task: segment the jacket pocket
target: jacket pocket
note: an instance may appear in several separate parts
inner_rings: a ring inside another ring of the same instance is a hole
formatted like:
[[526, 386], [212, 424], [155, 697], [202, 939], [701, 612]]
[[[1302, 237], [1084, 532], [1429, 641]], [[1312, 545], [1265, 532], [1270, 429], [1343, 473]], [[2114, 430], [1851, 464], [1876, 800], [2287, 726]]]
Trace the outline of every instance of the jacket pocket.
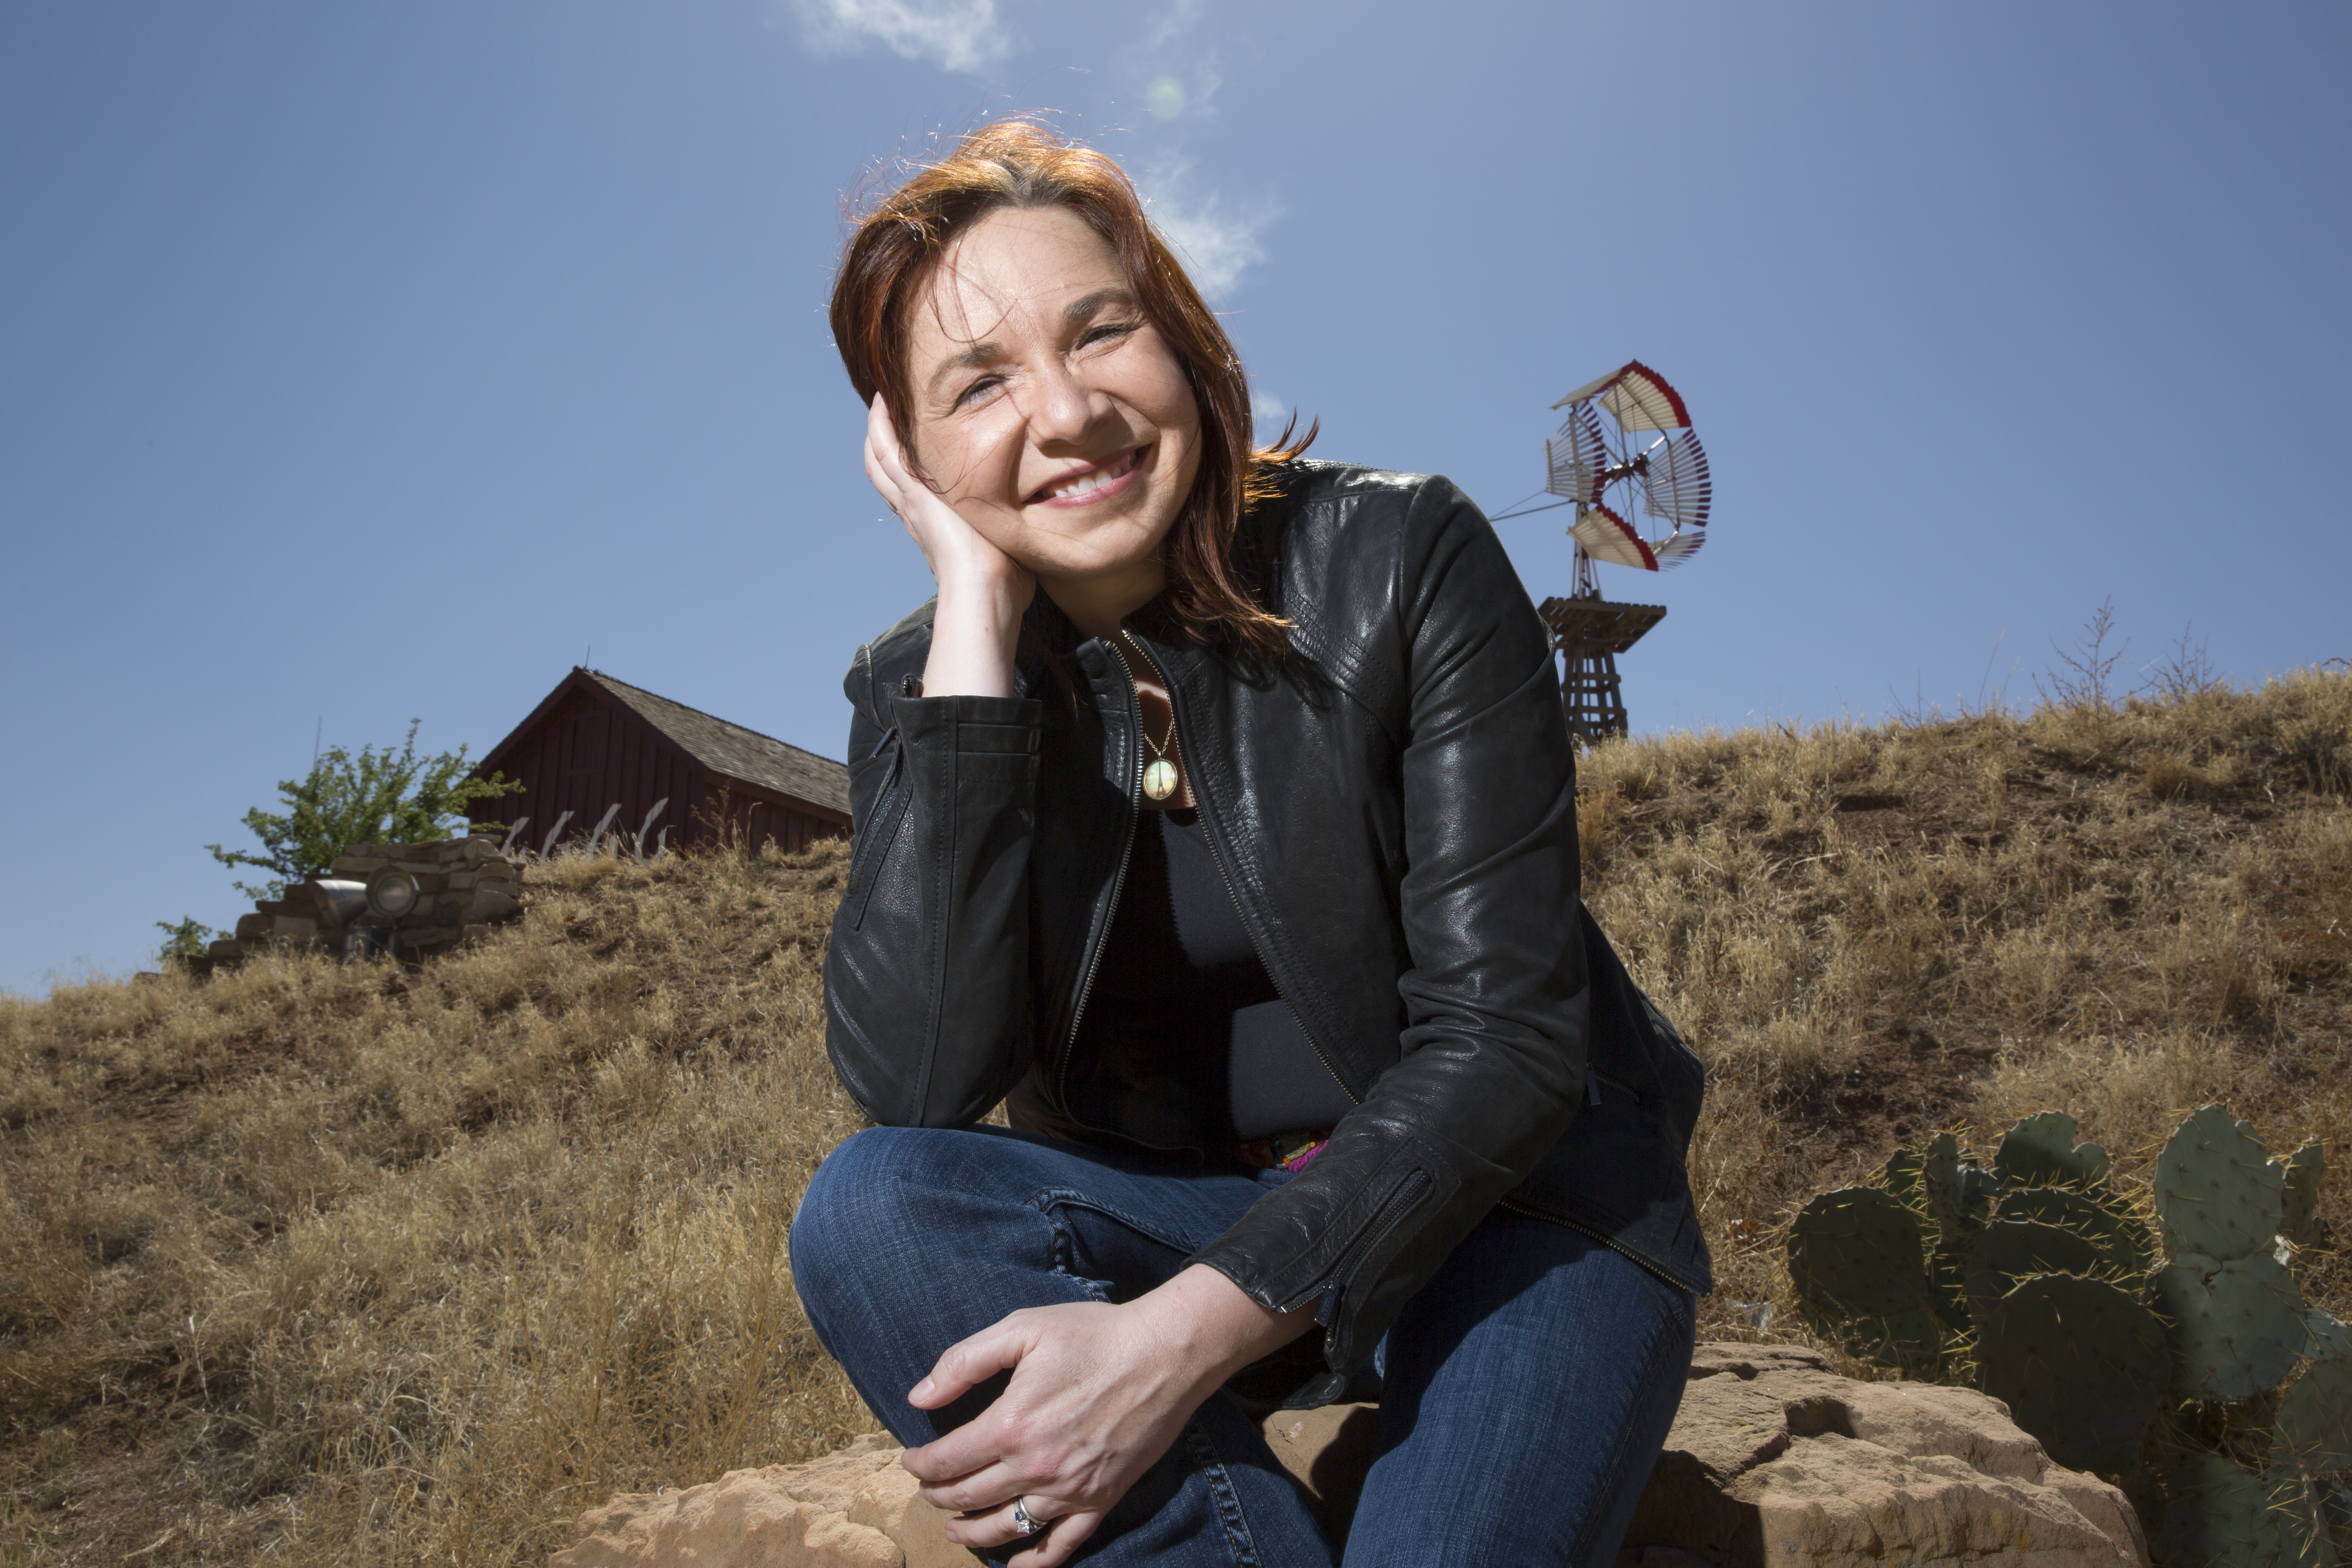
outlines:
[[1685, 1155], [1700, 1113], [1705, 1093], [1705, 1067], [1701, 1059], [1682, 1038], [1666, 1016], [1646, 994], [1641, 995], [1648, 1025], [1656, 1042], [1657, 1079], [1664, 1099], [1667, 1117]]
[[905, 755], [903, 750], [895, 751], [889, 775], [872, 819], [858, 835], [849, 887], [845, 890], [841, 917], [850, 930], [859, 929], [879, 872], [907, 812], [911, 792], [906, 781]]

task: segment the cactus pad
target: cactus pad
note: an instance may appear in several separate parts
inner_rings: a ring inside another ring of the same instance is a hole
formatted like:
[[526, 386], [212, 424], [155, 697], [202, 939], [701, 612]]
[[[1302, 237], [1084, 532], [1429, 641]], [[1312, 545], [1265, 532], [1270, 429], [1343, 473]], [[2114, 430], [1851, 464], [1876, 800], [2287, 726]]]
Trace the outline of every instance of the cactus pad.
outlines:
[[1957, 1332], [1967, 1332], [1972, 1327], [1964, 1287], [1970, 1248], [1966, 1245], [1939, 1241], [1930, 1248], [1927, 1259], [1933, 1310], [1947, 1327]]
[[2250, 1474], [2221, 1455], [2198, 1451], [2172, 1472], [2157, 1545], [2158, 1560], [2168, 1568], [2316, 1568], [2323, 1558], [2308, 1509], [2295, 1506], [2301, 1488]]
[[2237, 1121], [2225, 1108], [2209, 1104], [2184, 1121], [2163, 1148], [2154, 1177], [2155, 1200], [2169, 1253], [2200, 1255], [2228, 1263], [2270, 1248], [2283, 1216], [2284, 1171], [2269, 1158], [2250, 1124]]
[[2276, 1568], [2336, 1568], [2338, 1559], [2334, 1550], [2323, 1487], [2316, 1479], [2287, 1468], [2274, 1466], [2264, 1479], [2273, 1518], [2279, 1529]]
[[1997, 1177], [1973, 1164], [1954, 1136], [1946, 1132], [1933, 1141], [1923, 1157], [1924, 1183], [1928, 1210], [1945, 1240], [1953, 1241], [1971, 1237], [1989, 1220], [1991, 1198], [2000, 1187]]
[[2162, 1405], [2168, 1367], [2163, 1326], [2126, 1291], [2103, 1280], [2055, 1273], [2031, 1277], [1989, 1305], [1980, 1319], [1977, 1351], [1980, 1387], [2009, 1405], [2016, 1423], [2039, 1439], [2057, 1463], [2079, 1470], [2114, 1474], [2130, 1470], [2140, 1462], [2142, 1444]]
[[2289, 1390], [2280, 1406], [2275, 1431], [2277, 1461], [2287, 1460], [2307, 1473], [2326, 1476], [2352, 1468], [2352, 1363], [2325, 1360], [2313, 1364]]
[[2034, 1275], [2056, 1272], [2087, 1276], [2101, 1268], [2101, 1254], [2091, 1241], [2069, 1230], [2034, 1221], [2001, 1218], [1988, 1225], [1971, 1250], [1965, 1278], [1965, 1290], [1970, 1310], [1977, 1322], [1984, 1322], [1992, 1304], [2009, 1292], [2017, 1280]]
[[1817, 1196], [1801, 1209], [1790, 1227], [1787, 1255], [1792, 1285], [1809, 1314], [1880, 1359], [1906, 1366], [1931, 1361], [1941, 1352], [1942, 1329], [1935, 1315], [1924, 1256], [1924, 1227], [1919, 1217], [1893, 1194], [1873, 1186], [1835, 1190]]
[[2183, 1254], [2155, 1276], [2154, 1307], [2167, 1322], [2173, 1363], [2173, 1391], [2181, 1398], [2238, 1401], [2276, 1386], [2291, 1370], [2310, 1336], [2299, 1292], [2285, 1268], [2266, 1253], [2226, 1262]]
[[2316, 1206], [2319, 1187], [2326, 1170], [2324, 1148], [2318, 1139], [2308, 1140], [2284, 1163], [2282, 1200], [2283, 1215], [2278, 1234], [2297, 1247], [2317, 1246], [2322, 1238]]
[[2305, 1315], [2309, 1336], [2304, 1353], [2315, 1360], [2352, 1360], [2352, 1327], [2336, 1319], [2323, 1309], [2313, 1308]]
[[1940, 1359], [1946, 1336], [1945, 1325], [1931, 1308], [1920, 1307], [1895, 1313], [1851, 1319], [1839, 1325], [1838, 1332], [1853, 1352], [1885, 1365], [1908, 1369], [1934, 1368]]
[[2318, 1479], [2314, 1488], [2318, 1504], [2321, 1521], [2333, 1547], [2337, 1562], [2342, 1563], [2352, 1547], [2352, 1492], [2340, 1480]]
[[2051, 1111], [2027, 1117], [2016, 1124], [2004, 1137], [1997, 1151], [1996, 1163], [2003, 1185], [2081, 1186], [2105, 1182], [2109, 1173], [2109, 1159], [2104, 1148], [2095, 1142], [2075, 1146], [2076, 1119], [2063, 1111]]
[[1906, 1147], [1895, 1150], [1877, 1173], [1877, 1184], [1893, 1194], [1916, 1211], [1925, 1211], [1927, 1204], [1924, 1159], [1920, 1152]]
[[2134, 1277], [2147, 1272], [2153, 1261], [2153, 1252], [2146, 1226], [2110, 1194], [2106, 1202], [2084, 1193], [2061, 1188], [2031, 1186], [2004, 1189], [1996, 1209], [2000, 1219], [2028, 1219], [2072, 1231], [2090, 1241], [2098, 1249], [2105, 1271]]

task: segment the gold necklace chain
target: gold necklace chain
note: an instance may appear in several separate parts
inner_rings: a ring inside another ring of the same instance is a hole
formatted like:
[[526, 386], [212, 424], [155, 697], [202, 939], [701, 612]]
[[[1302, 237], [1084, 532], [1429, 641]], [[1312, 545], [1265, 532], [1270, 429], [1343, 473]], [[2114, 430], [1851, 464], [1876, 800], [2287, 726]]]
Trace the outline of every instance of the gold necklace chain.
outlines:
[[[1175, 717], [1171, 692], [1164, 696], [1171, 712], [1165, 740], [1155, 742], [1139, 721], [1139, 732], [1152, 752], [1154, 760], [1144, 768], [1141, 782], [1145, 795], [1156, 802], [1166, 800], [1177, 793], [1181, 780], [1178, 764], [1169, 759], [1167, 752], [1175, 739]], [[1142, 694], [1133, 664], [1129, 663], [1128, 671], [1138, 700], [1139, 720], [1141, 716]], [[1133, 646], [1123, 633], [1120, 640]], [[1126, 655], [1122, 653], [1122, 663], [1128, 663]]]
[[1170, 721], [1166, 739], [1155, 742], [1146, 730], [1140, 731], [1147, 744], [1150, 746], [1155, 760], [1166, 759], [1167, 747], [1174, 739], [1174, 718], [1171, 702]]

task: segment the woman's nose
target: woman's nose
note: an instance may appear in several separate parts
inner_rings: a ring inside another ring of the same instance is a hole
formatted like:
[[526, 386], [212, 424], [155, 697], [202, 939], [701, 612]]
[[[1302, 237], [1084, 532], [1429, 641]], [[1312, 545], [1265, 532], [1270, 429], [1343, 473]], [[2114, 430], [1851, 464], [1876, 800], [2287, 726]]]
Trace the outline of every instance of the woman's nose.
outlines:
[[1057, 362], [1034, 381], [1030, 405], [1025, 411], [1033, 438], [1040, 442], [1081, 440], [1093, 422], [1108, 409], [1108, 399], [1096, 392], [1070, 366]]

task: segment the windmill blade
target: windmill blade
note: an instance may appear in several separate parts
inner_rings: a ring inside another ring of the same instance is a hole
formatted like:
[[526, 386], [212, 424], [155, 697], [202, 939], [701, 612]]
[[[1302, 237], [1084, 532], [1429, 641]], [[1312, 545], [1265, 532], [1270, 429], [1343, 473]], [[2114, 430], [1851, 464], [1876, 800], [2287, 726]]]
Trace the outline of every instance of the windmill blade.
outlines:
[[1649, 545], [1632, 526], [1605, 505], [1580, 507], [1578, 518], [1570, 531], [1592, 559], [1649, 571], [1659, 570], [1657, 558]]
[[1701, 530], [1686, 530], [1678, 532], [1664, 542], [1653, 547], [1654, 556], [1657, 563], [1657, 570], [1664, 571], [1683, 563], [1697, 553], [1704, 544], [1706, 536]]
[[1661, 443], [1647, 455], [1647, 469], [1643, 480], [1643, 510], [1650, 515], [1669, 521], [1678, 529], [1705, 527], [1711, 506], [1711, 480], [1706, 458], [1695, 431], [1685, 431]]
[[1599, 501], [1604, 472], [1609, 466], [1609, 455], [1600, 423], [1588, 405], [1572, 409], [1557, 436], [1547, 440], [1546, 449], [1549, 475], [1546, 489], [1552, 494], [1580, 502]]
[[1624, 430], [1668, 430], [1686, 427], [1692, 423], [1680, 395], [1659, 374], [1637, 360], [1630, 362], [1621, 369], [1573, 391], [1553, 405], [1555, 408], [1598, 400]]

